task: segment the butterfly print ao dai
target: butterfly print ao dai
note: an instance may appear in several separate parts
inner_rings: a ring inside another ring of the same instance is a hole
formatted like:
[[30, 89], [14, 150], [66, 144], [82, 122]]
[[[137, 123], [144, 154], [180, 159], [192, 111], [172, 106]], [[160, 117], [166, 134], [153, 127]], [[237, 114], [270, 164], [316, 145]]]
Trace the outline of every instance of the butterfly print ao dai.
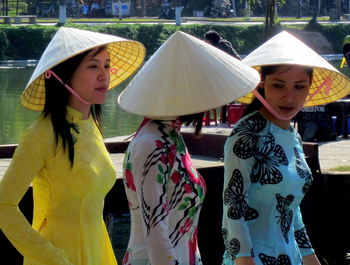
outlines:
[[131, 214], [131, 233], [127, 250], [122, 265], [202, 265], [197, 244], [197, 229], [199, 213], [203, 202], [206, 189], [204, 180], [193, 166], [191, 159], [179, 130], [179, 125], [174, 122], [151, 121], [142, 128], [131, 142], [126, 152], [124, 164], [124, 181]]
[[291, 127], [287, 130], [282, 129], [264, 118], [259, 112], [253, 112], [240, 120], [235, 126], [225, 145], [225, 175], [223, 196], [224, 204], [224, 209], [222, 231], [226, 249], [224, 256], [223, 264], [228, 265], [235, 264], [234, 259], [240, 257], [254, 257], [256, 264], [261, 265], [280, 264], [287, 265], [291, 264], [296, 265], [302, 264], [302, 256], [314, 253], [307, 234], [306, 229], [303, 223], [299, 205], [306, 192], [310, 187], [312, 179], [310, 170], [306, 163], [300, 138], [297, 132]]

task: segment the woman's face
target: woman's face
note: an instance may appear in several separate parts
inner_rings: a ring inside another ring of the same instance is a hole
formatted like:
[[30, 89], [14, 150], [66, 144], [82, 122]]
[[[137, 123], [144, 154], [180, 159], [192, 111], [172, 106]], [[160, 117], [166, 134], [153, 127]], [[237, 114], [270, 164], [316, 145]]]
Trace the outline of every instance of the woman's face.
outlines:
[[300, 67], [296, 66], [281, 66], [273, 73], [265, 76], [265, 80], [261, 83], [264, 89], [266, 101], [270, 104], [270, 106], [282, 116], [287, 117], [297, 112], [303, 106], [308, 95], [311, 84], [311, 79], [308, 73], [305, 68]]
[[[110, 61], [107, 49], [105, 49], [96, 54], [96, 48], [89, 53], [82, 61], [74, 73], [71, 79], [70, 84], [73, 89], [78, 93], [81, 98], [88, 102], [92, 104], [100, 104], [104, 103], [106, 94], [107, 94], [110, 82]], [[75, 97], [71, 95], [70, 98], [71, 101], [78, 101]]]

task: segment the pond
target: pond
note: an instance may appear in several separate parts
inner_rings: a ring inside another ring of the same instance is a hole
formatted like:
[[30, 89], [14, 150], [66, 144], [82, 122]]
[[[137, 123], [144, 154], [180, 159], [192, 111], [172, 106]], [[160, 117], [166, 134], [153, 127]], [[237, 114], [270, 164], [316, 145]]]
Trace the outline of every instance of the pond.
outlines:
[[[36, 62], [32, 62], [29, 66], [25, 66], [25, 61], [18, 64], [14, 64], [0, 65], [0, 145], [7, 144], [13, 144], [18, 143], [19, 138], [26, 129], [40, 113], [28, 110], [21, 106], [19, 102], [20, 96], [31, 75], [34, 70], [34, 66]], [[143, 117], [132, 115], [120, 109], [117, 103], [118, 96], [127, 84], [126, 82], [110, 91], [103, 108], [103, 129], [105, 138], [128, 135], [132, 134], [135, 130]], [[325, 55], [324, 57], [332, 63], [335, 67], [339, 69], [341, 55]], [[350, 72], [347, 66], [340, 70], [349, 77]]]
[[[34, 70], [33, 66], [27, 67], [0, 67], [0, 145], [7, 144], [13, 144], [18, 143], [19, 138], [26, 129], [38, 116], [41, 112], [32, 111], [23, 107], [19, 102], [21, 94], [31, 75]], [[109, 92], [105, 103], [102, 108], [103, 110], [103, 131], [105, 138], [128, 135], [132, 134], [136, 129], [142, 118], [128, 113], [120, 109], [117, 103], [118, 94], [126, 87], [127, 81]]]

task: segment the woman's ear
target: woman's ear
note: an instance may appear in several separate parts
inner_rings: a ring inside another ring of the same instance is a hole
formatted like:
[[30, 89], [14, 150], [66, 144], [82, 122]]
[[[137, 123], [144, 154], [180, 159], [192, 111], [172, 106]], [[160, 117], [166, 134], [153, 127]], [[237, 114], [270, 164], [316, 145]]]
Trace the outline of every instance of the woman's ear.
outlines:
[[261, 81], [259, 85], [260, 88], [263, 89], [264, 89], [264, 81]]

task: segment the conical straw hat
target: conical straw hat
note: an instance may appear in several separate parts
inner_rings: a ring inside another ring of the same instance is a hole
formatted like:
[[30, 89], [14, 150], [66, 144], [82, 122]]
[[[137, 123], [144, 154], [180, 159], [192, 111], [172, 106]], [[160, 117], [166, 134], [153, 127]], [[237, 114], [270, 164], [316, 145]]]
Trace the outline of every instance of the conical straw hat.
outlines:
[[109, 89], [113, 88], [124, 81], [138, 69], [144, 60], [145, 54], [145, 47], [140, 43], [111, 35], [73, 28], [61, 27], [56, 33], [48, 45], [41, 57], [21, 97], [21, 104], [25, 107], [32, 110], [43, 110], [45, 102], [45, 93], [44, 72], [64, 61], [78, 54], [100, 46], [107, 45], [111, 62], [110, 65], [112, 70], [110, 77], [110, 85]]
[[[283, 31], [270, 39], [257, 48], [241, 61], [259, 70], [263, 66], [270, 65], [287, 64], [311, 67], [314, 69], [313, 74], [313, 80], [309, 94], [314, 96], [311, 98], [307, 99], [305, 106], [314, 106], [332, 102], [344, 97], [350, 93], [350, 83], [348, 78], [340, 72], [313, 50], [293, 35], [285, 31]], [[241, 102], [249, 104], [254, 97], [251, 92], [244, 97], [237, 100]]]
[[224, 52], [205, 42], [181, 31], [177, 31], [164, 43], [141, 69], [121, 94], [118, 99], [121, 108], [133, 114], [156, 118], [174, 117], [197, 113], [216, 108], [231, 102], [249, 92], [259, 83], [260, 79], [258, 72], [245, 64]]

